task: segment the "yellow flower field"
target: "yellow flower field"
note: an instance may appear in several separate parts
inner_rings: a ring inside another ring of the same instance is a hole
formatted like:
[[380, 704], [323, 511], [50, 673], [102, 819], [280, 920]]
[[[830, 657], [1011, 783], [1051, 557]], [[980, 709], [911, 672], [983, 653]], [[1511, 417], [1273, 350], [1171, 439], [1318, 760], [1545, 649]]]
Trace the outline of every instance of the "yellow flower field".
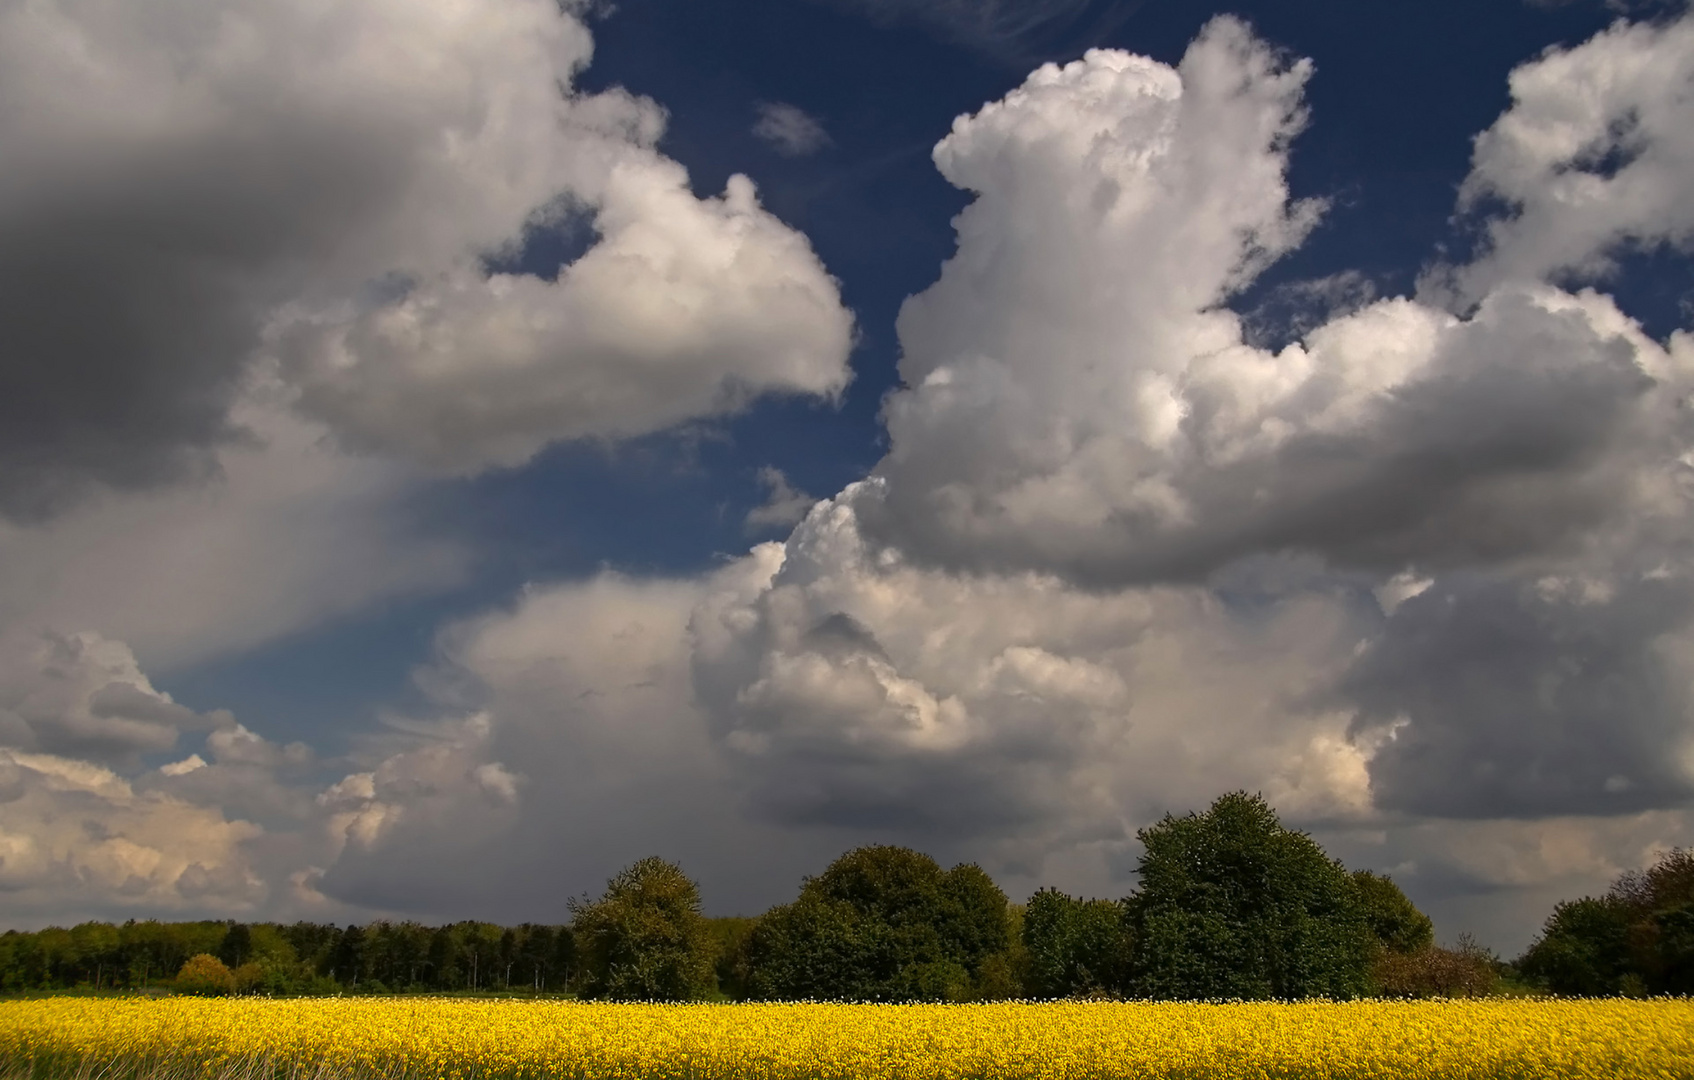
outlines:
[[614, 1080], [787, 1080], [792, 1077], [855, 1080], [1058, 1080], [1062, 1078], [1380, 1078], [1396, 1080], [1456, 1080], [1460, 1078], [1694, 1078], [1694, 1000], [1376, 1002], [1276, 1004], [1006, 1003], [971, 1005], [758, 1004], [676, 1006], [403, 998], [263, 1000], [61, 998], [0, 1004], [0, 1061], [6, 1076], [255, 1076], [566, 1077]]

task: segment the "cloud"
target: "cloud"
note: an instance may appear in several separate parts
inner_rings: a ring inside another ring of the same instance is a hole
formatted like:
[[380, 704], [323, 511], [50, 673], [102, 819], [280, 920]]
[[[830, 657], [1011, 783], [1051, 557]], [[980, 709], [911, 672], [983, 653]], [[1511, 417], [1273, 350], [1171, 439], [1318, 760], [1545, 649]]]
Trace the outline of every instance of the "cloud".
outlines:
[[69, 914], [109, 911], [183, 913], [251, 911], [269, 897], [267, 888], [245, 846], [263, 833], [257, 826], [165, 795], [140, 793], [116, 773], [81, 760], [0, 748], [0, 888], [7, 896], [8, 915], [16, 920], [34, 915], [64, 919]]
[[301, 408], [327, 422], [350, 449], [401, 453], [440, 473], [465, 474], [493, 466], [521, 466], [550, 442], [566, 439], [627, 438], [663, 430], [689, 419], [732, 414], [762, 393], [837, 396], [847, 384], [852, 317], [840, 306], [836, 287], [803, 238], [759, 207], [751, 180], [735, 174], [719, 199], [695, 200], [683, 168], [648, 152], [608, 167], [595, 221], [602, 239], [551, 282], [521, 274], [485, 277], [472, 262], [423, 282], [396, 301], [366, 310], [340, 309], [291, 317], [273, 328], [274, 350], [289, 378], [302, 385]]
[[154, 688], [126, 644], [89, 632], [71, 635], [44, 634], [36, 637], [11, 632], [0, 644], [0, 740], [18, 749], [134, 767], [142, 754], [173, 749], [182, 733], [213, 730], [235, 724], [228, 712], [195, 713]]
[[464, 581], [472, 556], [459, 541], [423, 532], [406, 506], [421, 484], [414, 472], [391, 463], [347, 457], [326, 446], [326, 428], [292, 414], [280, 383], [258, 379], [238, 399], [230, 414], [259, 440], [220, 448], [214, 457], [221, 478], [204, 486], [95, 496], [46, 523], [24, 526], [0, 522], [0, 623], [18, 632], [74, 633], [90, 628], [126, 643], [155, 670], [176, 670], [214, 657], [235, 653], [363, 608], [375, 600], [448, 588]]
[[957, 45], [1012, 63], [1020, 62], [1030, 53], [1080, 37], [1094, 40], [1121, 24], [1142, 7], [1146, 0], [1013, 0], [821, 0], [836, 7], [862, 14], [880, 24], [916, 24]]
[[1300, 339], [1335, 318], [1353, 313], [1378, 298], [1375, 283], [1358, 271], [1346, 270], [1320, 278], [1282, 283], [1269, 290], [1266, 296], [1249, 311], [1242, 314], [1244, 339], [1249, 344], [1272, 351], [1281, 345]]
[[829, 144], [831, 140], [820, 122], [815, 118], [796, 106], [785, 103], [762, 102], [758, 106], [759, 117], [752, 129], [753, 134], [769, 143], [785, 156], [803, 156], [813, 153]]
[[[761, 392], [833, 395], [844, 385], [851, 320], [807, 242], [759, 208], [749, 181], [735, 176], [721, 198], [694, 199], [681, 167], [652, 150], [664, 122], [658, 105], [617, 90], [589, 96], [568, 89], [592, 48], [575, 8], [548, 0], [504, 0], [470, 6], [363, 0], [305, 7], [276, 0], [237, 0], [213, 20], [184, 0], [139, 9], [54, 3], [9, 8], [0, 24], [0, 151], [11, 164], [0, 200], [0, 327], [12, 358], [0, 371], [0, 513], [28, 522], [61, 513], [96, 488], [139, 489], [215, 476], [218, 450], [250, 438], [230, 411], [256, 353], [278, 356], [305, 412], [329, 422], [344, 444], [460, 472], [520, 463], [552, 439], [622, 437], [736, 409]], [[571, 208], [591, 214], [600, 241], [554, 280], [482, 272], [482, 262]]]
[[767, 465], [758, 471], [757, 478], [760, 484], [768, 489], [769, 493], [765, 502], [749, 511], [745, 519], [745, 528], [750, 533], [761, 531], [775, 527], [790, 528], [800, 522], [818, 499], [792, 487], [782, 470]]
[[[1043, 865], [1102, 885], [1126, 873], [1135, 827], [1235, 786], [1262, 791], [1293, 820], [1335, 837], [1359, 866], [1421, 868], [1419, 900], [1504, 934], [1505, 909], [1538, 920], [1557, 891], [1651, 857], [1609, 848], [1642, 822], [1684, 836], [1694, 771], [1686, 670], [1694, 618], [1680, 570], [1691, 540], [1688, 400], [1694, 336], [1653, 340], [1606, 295], [1519, 277], [1496, 284], [1465, 316], [1407, 297], [1376, 298], [1348, 274], [1315, 284], [1297, 299], [1327, 308], [1277, 352], [1252, 344], [1226, 301], [1307, 231], [1318, 208], [1290, 200], [1284, 179], [1306, 66], [1281, 60], [1232, 19], [1210, 23], [1177, 69], [1106, 51], [1035, 72], [1021, 89], [959, 121], [935, 153], [944, 175], [977, 197], [958, 219], [959, 252], [900, 315], [903, 387], [885, 403], [891, 450], [870, 478], [811, 510], [767, 584], [704, 605], [695, 616], [695, 685], [716, 737], [738, 766], [754, 813], [791, 826], [867, 828], [978, 856], [1012, 881], [1040, 882]], [[1482, 850], [1493, 834], [1510, 839], [1518, 872], [1489, 874], [1482, 858], [1440, 857], [1433, 835]]]
[[1460, 191], [1461, 211], [1502, 205], [1507, 213], [1489, 215], [1484, 222], [1486, 240], [1480, 259], [1460, 268], [1438, 267], [1424, 284], [1432, 296], [1472, 305], [1500, 282], [1557, 278], [1603, 280], [1622, 254], [1665, 246], [1687, 252], [1694, 249], [1694, 195], [1686, 179], [1694, 162], [1694, 102], [1685, 91], [1694, 74], [1694, 15], [1684, 11], [1679, 19], [1659, 23], [1622, 21], [1576, 48], [1552, 50], [1512, 71], [1512, 106], [1476, 140], [1472, 170]]
[[1340, 693], [1357, 708], [1353, 732], [1379, 731], [1383, 746], [1369, 765], [1375, 804], [1384, 809], [1437, 817], [1492, 818], [1622, 814], [1687, 805], [1694, 796], [1694, 701], [1689, 694], [1690, 660], [1694, 660], [1694, 599], [1682, 574], [1586, 580], [1555, 576], [1529, 581], [1460, 575], [1444, 578], [1401, 604], [1340, 682]]
[[1500, 286], [1467, 319], [1403, 297], [1381, 299], [1336, 316], [1274, 353], [1246, 342], [1242, 319], [1222, 304], [1307, 232], [1317, 207], [1289, 200], [1284, 177], [1308, 65], [1282, 63], [1240, 23], [1222, 17], [1206, 27], [1176, 70], [1125, 54], [1096, 52], [1064, 68], [1045, 66], [1006, 98], [960, 120], [935, 152], [942, 173], [977, 197], [958, 219], [959, 247], [933, 286], [906, 302], [899, 319], [903, 387], [885, 405], [891, 450], [876, 469], [887, 495], [863, 507], [865, 528], [923, 562], [970, 572], [1048, 571], [1094, 588], [1202, 579], [1241, 558], [1274, 551], [1309, 552], [1332, 564], [1390, 576], [1411, 564], [1453, 567], [1561, 557], [1634, 520], [1682, 521], [1686, 507], [1673, 496], [1689, 441], [1678, 402], [1686, 395], [1694, 337], [1653, 342], [1605, 296], [1522, 281]]
[[338, 902], [438, 917], [469, 910], [512, 920], [562, 918], [564, 897], [599, 888], [617, 869], [648, 853], [678, 860], [699, 879], [712, 911], [759, 911], [822, 867], [813, 838], [744, 818], [738, 779], [723, 760], [694, 701], [689, 625], [694, 608], [715, 595], [744, 593], [770, 574], [780, 546], [764, 544], [747, 557], [697, 580], [634, 579], [607, 572], [588, 580], [530, 587], [510, 606], [447, 626], [438, 636], [438, 657], [418, 675], [442, 713], [439, 721], [393, 723], [370, 773], [349, 777], [324, 795], [328, 805], [346, 814], [348, 844], [316, 886]]
[[721, 745], [734, 757], [756, 813], [778, 823], [871, 829], [974, 850], [1003, 865], [1039, 859], [1039, 852], [1085, 842], [1127, 844], [1135, 823], [1202, 787], [1241, 785], [1274, 791], [1291, 813], [1347, 816], [1368, 807], [1366, 752], [1346, 739], [1347, 713], [1312, 705], [1310, 690], [1340, 671], [1361, 631], [1361, 608], [1342, 594], [1289, 595], [1273, 616], [1238, 615], [1206, 593], [1180, 588], [1093, 594], [1046, 575], [953, 576], [918, 567], [859, 531], [856, 509], [877, 496], [872, 482], [817, 506], [789, 540], [780, 570], [757, 588], [708, 600], [693, 616], [695, 687]]
[[[1043, 883], [1113, 896], [1128, 891], [1136, 828], [1236, 787], [1257, 791], [1353, 865], [1389, 871], [1453, 933], [1472, 928], [1519, 948], [1555, 900], [1594, 889], [1690, 835], [1692, 595], [1689, 589], [1692, 336], [1648, 337], [1611, 296], [1561, 287], [1560, 265], [1496, 276], [1458, 313], [1423, 297], [1376, 297], [1345, 273], [1290, 292], [1293, 340], [1272, 351], [1228, 305], [1269, 262], [1300, 244], [1322, 208], [1291, 198], [1285, 178], [1309, 65], [1281, 58], [1234, 19], [1211, 22], [1176, 68], [1111, 51], [1036, 71], [1021, 88], [960, 121], [936, 149], [937, 166], [976, 199], [958, 219], [959, 251], [900, 315], [902, 388], [886, 402], [890, 452], [869, 478], [811, 507], [790, 536], [690, 579], [595, 578], [527, 587], [509, 606], [445, 627], [418, 681], [432, 705], [421, 720], [397, 716], [336, 769], [226, 722], [174, 766], [125, 781], [129, 791], [267, 830], [247, 841], [275, 898], [431, 917], [556, 918], [557, 903], [647, 852], [684, 860], [717, 910], [753, 911], [782, 899], [838, 851], [873, 838], [983, 862], [1014, 894]], [[152, 743], [185, 726], [125, 667], [128, 687], [95, 701], [95, 676], [82, 677], [61, 713], [123, 713]], [[1602, 35], [1605, 50], [1662, 50], [1664, 28]], [[268, 777], [284, 795], [243, 805], [228, 788], [238, 776]], [[772, 515], [800, 499], [774, 469], [763, 474]], [[1662, 160], [1651, 124], [1636, 161]], [[1479, 268], [1514, 244], [1505, 228]], [[1595, 198], [1629, 200], [1627, 189], [1601, 185]]]

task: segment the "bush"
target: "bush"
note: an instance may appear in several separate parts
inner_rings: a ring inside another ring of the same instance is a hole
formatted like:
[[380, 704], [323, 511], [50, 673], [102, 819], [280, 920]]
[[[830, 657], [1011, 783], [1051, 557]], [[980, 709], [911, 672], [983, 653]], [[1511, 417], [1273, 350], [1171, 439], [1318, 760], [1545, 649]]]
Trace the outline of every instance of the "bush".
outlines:
[[1312, 997], [1352, 998], [1367, 992], [1373, 940], [1356, 887], [1343, 868], [1306, 835], [1286, 829], [1262, 798], [1237, 791], [1218, 798], [1206, 813], [1166, 818], [1137, 834], [1146, 848], [1139, 864], [1141, 888], [1124, 902], [1132, 937], [1133, 975], [1129, 987], [1136, 996], [1169, 999], [1294, 999]]
[[676, 865], [654, 856], [630, 866], [609, 880], [606, 892], [599, 901], [572, 901], [573, 932], [579, 965], [574, 987], [582, 997], [656, 1001], [704, 1000], [714, 991], [714, 949], [710, 930], [701, 912], [698, 886]]
[[232, 994], [236, 988], [236, 981], [229, 967], [216, 957], [205, 952], [190, 958], [179, 971], [174, 982], [174, 988], [177, 993], [201, 996], [216, 996]]
[[264, 989], [268, 973], [265, 967], [258, 963], [250, 961], [234, 968], [231, 973], [232, 978], [233, 992], [240, 994], [254, 993]]
[[1409, 952], [1384, 950], [1372, 966], [1372, 978], [1380, 995], [1386, 997], [1416, 998], [1445, 997], [1449, 998], [1486, 996], [1494, 992], [1499, 983], [1498, 968], [1494, 957], [1467, 935], [1461, 935], [1454, 950], [1431, 945]]

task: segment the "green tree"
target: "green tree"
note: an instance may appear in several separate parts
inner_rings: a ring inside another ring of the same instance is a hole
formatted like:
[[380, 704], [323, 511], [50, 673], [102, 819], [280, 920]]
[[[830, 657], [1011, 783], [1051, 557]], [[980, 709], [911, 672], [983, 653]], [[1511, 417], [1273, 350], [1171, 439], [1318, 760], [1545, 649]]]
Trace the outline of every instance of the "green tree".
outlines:
[[714, 987], [713, 950], [709, 929], [701, 912], [698, 887], [677, 865], [653, 856], [629, 866], [609, 880], [605, 894], [598, 901], [572, 900], [570, 906], [579, 967], [576, 988], [583, 997], [623, 1000], [700, 1000], [709, 996]]
[[1023, 915], [1022, 939], [1028, 953], [1026, 987], [1030, 997], [1050, 999], [1124, 991], [1128, 983], [1131, 939], [1122, 903], [1105, 900], [1080, 900], [1053, 889], [1041, 889], [1030, 898]]
[[1349, 999], [1367, 992], [1371, 934], [1355, 887], [1339, 862], [1328, 857], [1308, 835], [1285, 828], [1263, 798], [1235, 791], [1218, 798], [1207, 811], [1178, 818], [1169, 815], [1137, 834], [1145, 849], [1139, 863], [1140, 889], [1124, 901], [1133, 940], [1131, 991], [1139, 996], [1170, 999], [1295, 999], [1318, 996]]
[[245, 924], [232, 923], [225, 934], [217, 953], [220, 960], [233, 969], [251, 960], [253, 955], [251, 928]]
[[205, 996], [226, 995], [233, 993], [236, 988], [235, 978], [229, 967], [216, 957], [208, 953], [201, 953], [190, 958], [179, 971], [173, 985], [177, 993]]
[[845, 853], [817, 877], [805, 880], [798, 900], [771, 910], [759, 919], [748, 941], [748, 990], [753, 997], [782, 999], [813, 998], [848, 1000], [960, 1000], [981, 996], [990, 983], [996, 988], [1009, 981], [1007, 955], [1012, 940], [1006, 896], [978, 866], [966, 863], [944, 872], [932, 857], [901, 847], [876, 844]]
[[1516, 965], [1523, 975], [1556, 994], [1579, 996], [1609, 996], [1619, 993], [1624, 977], [1631, 972], [1628, 910], [1611, 898], [1586, 897], [1559, 903], [1543, 927], [1542, 933]]
[[718, 993], [734, 1000], [747, 998], [748, 949], [756, 920], [748, 917], [719, 917], [708, 920], [714, 951], [714, 970]]
[[1353, 872], [1351, 878], [1373, 939], [1381, 949], [1391, 953], [1407, 954], [1431, 947], [1434, 941], [1432, 920], [1418, 909], [1390, 877], [1377, 875], [1367, 870]]
[[1625, 993], [1694, 994], [1694, 851], [1678, 848], [1664, 854], [1650, 868], [1621, 875], [1603, 897], [1561, 902], [1543, 926], [1542, 933], [1515, 965], [1529, 981], [1560, 995], [1603, 996]]

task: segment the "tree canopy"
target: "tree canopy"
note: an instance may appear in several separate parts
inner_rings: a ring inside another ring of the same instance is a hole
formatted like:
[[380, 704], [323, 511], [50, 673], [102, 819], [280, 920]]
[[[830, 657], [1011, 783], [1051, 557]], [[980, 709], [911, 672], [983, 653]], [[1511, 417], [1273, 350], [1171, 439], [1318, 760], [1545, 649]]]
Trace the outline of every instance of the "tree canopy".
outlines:
[[582, 997], [660, 1001], [697, 1000], [709, 997], [716, 987], [712, 934], [702, 913], [698, 886], [676, 864], [651, 856], [623, 870], [609, 880], [605, 894], [597, 901], [578, 900], [570, 902], [579, 968], [575, 988]]
[[1664, 854], [1647, 870], [1623, 874], [1601, 898], [1588, 897], [1560, 903], [1518, 965], [1524, 975], [1555, 993], [1580, 996], [1601, 996], [1621, 993], [1694, 994], [1694, 851], [1678, 848]]
[[1418, 909], [1390, 877], [1377, 875], [1366, 869], [1351, 874], [1351, 880], [1357, 892], [1363, 915], [1374, 940], [1380, 948], [1392, 953], [1409, 954], [1428, 948], [1434, 944], [1433, 924], [1431, 919]]
[[1317, 996], [1349, 998], [1367, 993], [1371, 934], [1358, 893], [1343, 867], [1305, 834], [1285, 829], [1263, 798], [1237, 791], [1218, 798], [1205, 813], [1170, 816], [1137, 834], [1146, 849], [1139, 862], [1140, 888], [1126, 900], [1134, 969], [1130, 992], [1143, 997], [1187, 999], [1293, 999]]
[[859, 848], [840, 857], [820, 875], [806, 880], [796, 901], [767, 912], [755, 926], [748, 944], [748, 988], [754, 996], [779, 999], [826, 998], [861, 1000], [956, 1000], [977, 995], [989, 958], [1003, 956], [1009, 944], [1007, 899], [986, 873], [974, 864], [962, 864], [944, 872], [933, 858], [904, 847], [879, 845]]

